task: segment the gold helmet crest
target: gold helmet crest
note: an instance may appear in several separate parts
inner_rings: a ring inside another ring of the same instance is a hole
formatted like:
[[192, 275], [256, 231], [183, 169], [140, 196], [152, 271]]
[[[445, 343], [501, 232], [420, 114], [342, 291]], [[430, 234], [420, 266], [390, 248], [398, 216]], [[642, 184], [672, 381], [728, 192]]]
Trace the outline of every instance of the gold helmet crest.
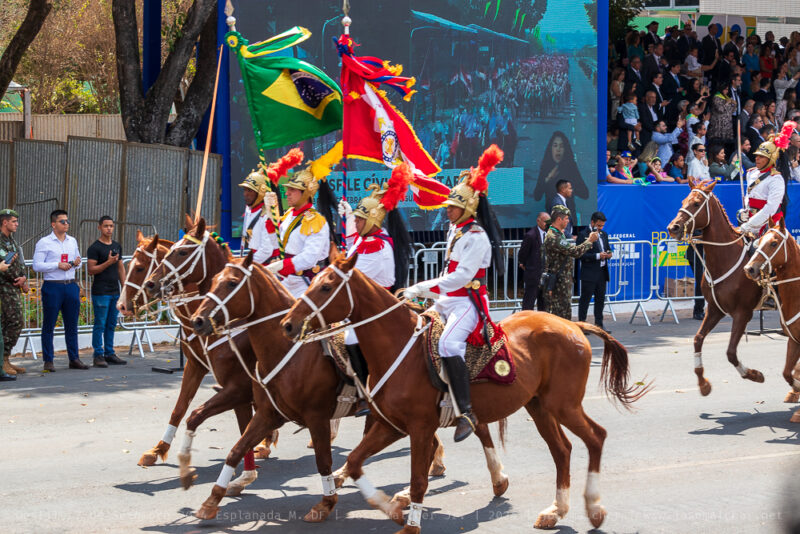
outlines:
[[387, 213], [396, 208], [400, 201], [404, 199], [413, 177], [410, 167], [406, 163], [402, 163], [393, 169], [390, 179], [382, 187], [377, 184], [372, 184], [368, 187], [371, 191], [369, 196], [363, 198], [353, 211], [353, 215], [367, 221], [359, 235], [366, 235], [375, 228], [381, 228]]
[[335, 143], [335, 146], [324, 155], [316, 160], [309, 162], [306, 168], [294, 173], [294, 174], [284, 185], [284, 187], [299, 190], [303, 192], [302, 201], [304, 203], [312, 201], [319, 188], [319, 180], [324, 180], [332, 171], [332, 167], [340, 161], [342, 157], [342, 141]]
[[464, 209], [463, 215], [457, 220], [456, 224], [462, 223], [475, 215], [480, 201], [480, 196], [488, 194], [488, 183], [487, 176], [503, 158], [503, 152], [497, 145], [493, 144], [484, 151], [479, 160], [478, 168], [472, 168], [462, 171], [459, 177], [460, 181], [451, 191], [444, 204]]
[[771, 135], [768, 140], [761, 144], [755, 152], [754, 150], [754, 155], [759, 155], [769, 159], [768, 163], [764, 168], [774, 166], [781, 152], [788, 148], [792, 133], [797, 128], [797, 124], [791, 120], [784, 123], [780, 133]]

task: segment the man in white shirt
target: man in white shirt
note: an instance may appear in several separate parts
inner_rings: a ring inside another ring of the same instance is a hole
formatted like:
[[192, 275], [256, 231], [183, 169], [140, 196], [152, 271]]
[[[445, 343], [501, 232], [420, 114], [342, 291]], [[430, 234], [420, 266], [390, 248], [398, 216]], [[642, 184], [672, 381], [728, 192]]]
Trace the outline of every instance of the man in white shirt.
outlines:
[[70, 223], [67, 212], [63, 210], [55, 210], [50, 214], [52, 233], [37, 241], [33, 258], [33, 270], [43, 274], [44, 282], [41, 289], [43, 316], [41, 339], [44, 365], [44, 371], [55, 372], [53, 360], [54, 356], [53, 341], [54, 329], [60, 312], [63, 320], [70, 368], [85, 370], [89, 367], [79, 360], [78, 347], [78, 321], [80, 310], [80, 289], [76, 281], [76, 270], [82, 265], [77, 241], [67, 234]]

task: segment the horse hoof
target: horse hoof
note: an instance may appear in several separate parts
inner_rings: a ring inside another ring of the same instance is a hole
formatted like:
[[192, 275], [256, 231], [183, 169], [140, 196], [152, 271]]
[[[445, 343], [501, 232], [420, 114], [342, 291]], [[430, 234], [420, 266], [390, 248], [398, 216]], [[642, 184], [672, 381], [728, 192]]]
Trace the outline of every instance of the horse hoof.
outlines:
[[313, 441], [314, 440], [309, 440], [308, 445], [307, 443], [307, 448], [312, 449], [314, 448]]
[[255, 459], [265, 459], [269, 458], [271, 453], [271, 449], [267, 446], [260, 444], [254, 450], [254, 455]]
[[208, 506], [204, 503], [199, 510], [194, 513], [195, 517], [202, 520], [208, 520], [216, 518], [218, 511], [218, 506]]
[[344, 468], [342, 468], [334, 473], [334, 482], [337, 489], [341, 488], [344, 484], [348, 477], [347, 473]]
[[800, 392], [790, 391], [786, 396], [784, 400], [785, 403], [797, 403], [800, 399]]
[[761, 372], [754, 369], [748, 369], [743, 378], [750, 380], [757, 383], [764, 383], [764, 377]]
[[534, 524], [534, 528], [541, 529], [547, 529], [555, 527], [559, 519], [558, 515], [555, 513], [543, 513], [545, 512], [539, 514]]
[[193, 483], [197, 479], [196, 468], [189, 468], [185, 473], [181, 474], [180, 478], [183, 489], [187, 490], [192, 487]]
[[226, 489], [215, 484], [210, 495], [202, 505], [200, 509], [193, 514], [199, 519], [213, 519], [217, 516], [219, 503], [225, 494]]
[[324, 497], [323, 500], [316, 504], [303, 518], [303, 522], [316, 523], [324, 522], [328, 517], [338, 501], [338, 495], [334, 495], [329, 497]]
[[396, 532], [395, 534], [420, 534], [422, 528], [406, 525], [405, 524], [404, 528]]
[[398, 503], [403, 510], [409, 507], [411, 503], [410, 494], [408, 488], [394, 495], [391, 501], [393, 503]]
[[707, 396], [711, 393], [712, 387], [710, 381], [706, 380], [705, 379], [704, 383], [699, 386], [700, 392], [702, 396]]
[[442, 464], [433, 463], [430, 468], [429, 473], [429, 477], [436, 477], [443, 476], [445, 473], [446, 467]]
[[161, 439], [157, 445], [144, 453], [141, 457], [137, 465], [147, 467], [154, 465], [160, 456], [162, 461], [166, 461], [170, 445], [162, 440]]
[[391, 520], [400, 525], [404, 525], [403, 511], [404, 507], [401, 502], [393, 501], [395, 502], [390, 502], [386, 513]]
[[592, 505], [587, 507], [587, 514], [594, 528], [599, 528], [602, 524], [606, 516], [606, 511], [602, 505]]
[[507, 475], [504, 475], [504, 479], [502, 481], [493, 484], [493, 490], [495, 497], [499, 497], [503, 495], [507, 490], [509, 486], [509, 480]]
[[257, 471], [253, 470], [248, 471], [243, 471], [241, 475], [230, 483], [226, 491], [226, 496], [239, 496], [245, 488], [254, 482], [257, 478]]
[[796, 412], [791, 416], [790, 421], [792, 423], [800, 423], [800, 411], [799, 411], [797, 412]]

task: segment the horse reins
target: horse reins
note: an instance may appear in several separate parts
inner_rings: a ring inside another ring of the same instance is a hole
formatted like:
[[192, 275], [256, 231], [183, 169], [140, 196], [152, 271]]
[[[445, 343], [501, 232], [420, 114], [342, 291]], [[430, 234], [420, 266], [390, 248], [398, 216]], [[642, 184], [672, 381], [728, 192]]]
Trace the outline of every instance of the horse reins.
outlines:
[[[783, 249], [786, 264], [788, 264], [788, 241], [791, 237], [787, 229], [783, 232], [773, 228], [769, 231], [775, 232], [782, 240], [781, 244], [770, 256], [761, 249], [765, 244], [762, 239], [762, 242], [756, 251], [756, 255], [761, 255], [765, 260], [759, 269], [761, 277], [758, 282], [761, 286], [766, 288], [770, 295], [775, 301], [781, 322], [788, 336], [796, 343], [800, 344], [791, 331], [790, 326], [800, 318], [800, 311], [787, 321], [784, 316], [783, 309], [778, 293], [774, 287], [777, 286], [798, 281], [800, 281], [800, 276], [782, 280], [778, 280], [771, 276], [774, 271], [772, 264], [772, 259]], [[798, 383], [797, 391], [800, 391], [800, 383]]]
[[[178, 284], [180, 294], [184, 292], [183, 281], [188, 275], [187, 273], [193, 273], [200, 259], [204, 259], [206, 244], [209, 238], [209, 232], [204, 232], [202, 240], [196, 238], [187, 234], [179, 241], [174, 244], [170, 249], [166, 257], [160, 263], [170, 270], [167, 274], [161, 278], [162, 288], [162, 293], [174, 283]], [[174, 251], [185, 247], [194, 247], [194, 251], [182, 262], [177, 267], [168, 260], [169, 254]], [[199, 282], [203, 282], [207, 276], [207, 271], [206, 262], [203, 260], [203, 275]], [[190, 262], [192, 262], [187, 270], [182, 270]], [[176, 278], [172, 282], [172, 277]]]

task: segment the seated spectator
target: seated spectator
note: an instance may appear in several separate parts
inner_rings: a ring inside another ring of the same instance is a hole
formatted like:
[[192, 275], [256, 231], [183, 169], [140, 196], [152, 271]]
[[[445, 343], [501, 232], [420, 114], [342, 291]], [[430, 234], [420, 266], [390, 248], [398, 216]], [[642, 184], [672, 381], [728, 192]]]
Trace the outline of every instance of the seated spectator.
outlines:
[[765, 103], [772, 99], [770, 91], [771, 79], [764, 77], [762, 72], [762, 76], [759, 83], [759, 90], [753, 94], [753, 99], [757, 102]]
[[611, 173], [611, 177], [619, 179], [619, 181], [613, 181], [609, 180], [610, 183], [618, 183], [633, 184], [633, 174], [632, 169], [638, 164], [638, 160], [632, 156], [631, 151], [623, 151], [618, 155], [617, 164], [615, 171]]
[[738, 176], [738, 166], [734, 163], [730, 164], [726, 163], [726, 156], [724, 147], [720, 145], [713, 145], [710, 149], [710, 160], [709, 173], [712, 178], [719, 181], [728, 181], [732, 180]]
[[607, 170], [606, 183], [619, 184], [633, 184], [632, 178], [631, 180], [620, 178], [621, 174], [617, 172], [617, 160], [612, 158], [608, 161], [607, 166]]
[[[755, 166], [755, 164], [747, 155], [751, 147], [749, 138], [744, 137], [741, 141], [741, 145], [742, 167], [745, 172], [751, 168]], [[733, 163], [738, 159], [738, 153], [733, 153], [730, 158], [730, 162]]]
[[679, 153], [675, 153], [667, 165], [667, 173], [669, 177], [673, 178], [675, 182], [683, 184], [687, 183], [688, 181], [686, 177], [686, 168], [685, 157]]
[[770, 100], [766, 103], [765, 110], [765, 125], [772, 125], [777, 131], [783, 124], [779, 125], [775, 115], [776, 110], [777, 106], [775, 101]]
[[744, 135], [750, 140], [750, 148], [747, 154], [752, 161], [755, 158], [753, 153], [765, 140], [761, 135], [761, 130], [764, 125], [763, 121], [760, 115], [756, 114], [754, 109], [754, 113], [751, 118], [746, 131]]
[[662, 163], [660, 157], [655, 157], [647, 164], [648, 172], [646, 178], [647, 181], [651, 183], [673, 182], [676, 180], [669, 176], [662, 168]]
[[697, 183], [711, 179], [706, 157], [706, 149], [703, 143], [694, 143], [691, 147], [694, 157], [689, 163], [687, 171], [687, 179]]
[[800, 147], [800, 135], [796, 133], [792, 135], [791, 144], [786, 152], [789, 165], [790, 177], [792, 180], [800, 182]]
[[755, 94], [759, 92], [761, 85], [760, 86], [761, 78], [762, 80], [760, 71], [757, 71], [751, 75], [751, 80], [749, 86], [749, 96], [755, 99]]
[[770, 124], [765, 124], [765, 126], [761, 128], [760, 133], [761, 137], [766, 140], [769, 139], [769, 136], [774, 134], [778, 131], [777, 130], [774, 125]]
[[692, 147], [698, 144], [704, 145], [706, 141], [705, 136], [707, 130], [706, 125], [702, 122], [697, 122], [692, 127], [692, 133], [689, 140], [689, 150], [686, 157], [687, 165], [691, 163], [695, 156]]

